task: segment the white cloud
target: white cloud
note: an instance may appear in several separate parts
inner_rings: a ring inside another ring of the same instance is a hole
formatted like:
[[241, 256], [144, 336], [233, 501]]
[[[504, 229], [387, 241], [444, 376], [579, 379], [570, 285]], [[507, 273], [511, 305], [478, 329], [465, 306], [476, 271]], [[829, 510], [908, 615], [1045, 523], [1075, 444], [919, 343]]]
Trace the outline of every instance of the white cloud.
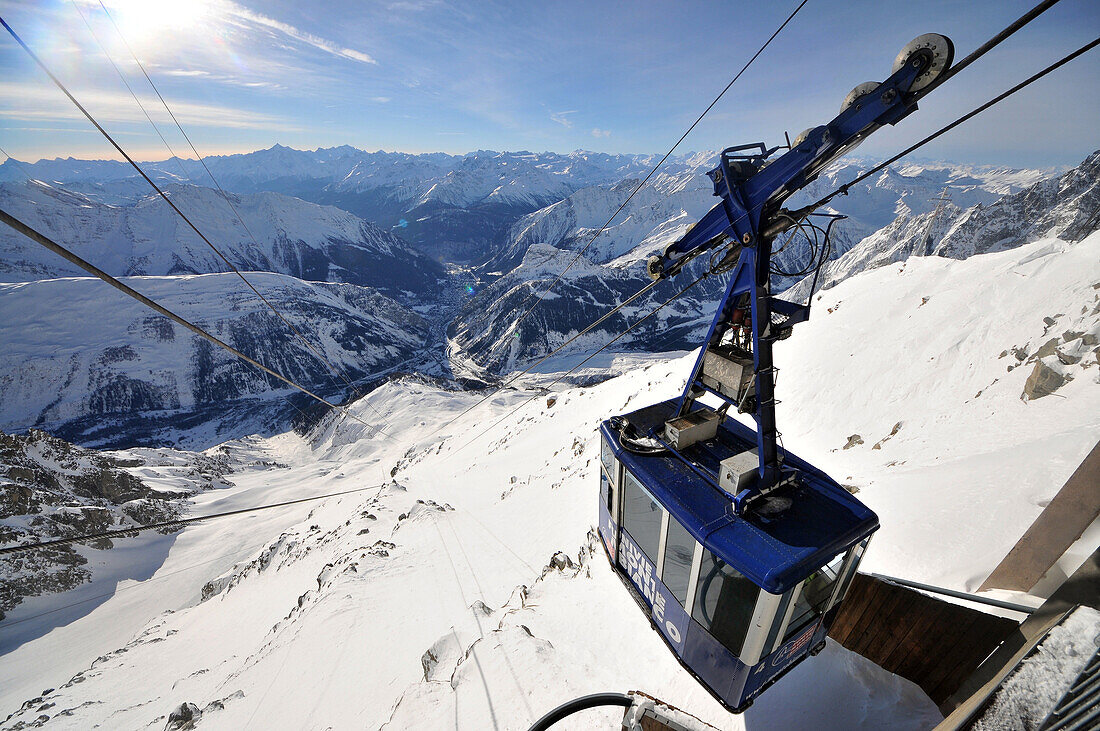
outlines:
[[250, 10], [229, 0], [223, 0], [220, 4], [227, 15], [282, 34], [293, 39], [335, 56], [367, 64], [377, 64], [376, 60], [369, 55], [357, 50], [343, 47], [331, 41], [299, 29], [291, 25]]
[[604, 130], [597, 128], [591, 130], [591, 136], [598, 138], [606, 138], [611, 136], [611, 130]]
[[371, 97], [371, 101], [378, 103], [387, 103], [391, 101], [391, 97], [381, 96]]
[[572, 128], [575, 124], [570, 120], [568, 119], [567, 115], [575, 114], [577, 110], [568, 110], [570, 111], [552, 112], [550, 115], [551, 120], [567, 128]]

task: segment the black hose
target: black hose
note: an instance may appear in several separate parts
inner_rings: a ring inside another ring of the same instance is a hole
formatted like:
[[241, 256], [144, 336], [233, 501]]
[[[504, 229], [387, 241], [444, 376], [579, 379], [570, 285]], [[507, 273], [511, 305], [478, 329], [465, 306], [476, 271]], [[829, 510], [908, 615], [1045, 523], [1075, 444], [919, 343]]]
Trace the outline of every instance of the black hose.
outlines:
[[544, 731], [568, 716], [581, 711], [602, 706], [617, 706], [628, 708], [633, 705], [633, 698], [627, 695], [618, 693], [600, 693], [576, 698], [561, 705], [551, 711], [538, 720], [530, 727], [529, 731]]

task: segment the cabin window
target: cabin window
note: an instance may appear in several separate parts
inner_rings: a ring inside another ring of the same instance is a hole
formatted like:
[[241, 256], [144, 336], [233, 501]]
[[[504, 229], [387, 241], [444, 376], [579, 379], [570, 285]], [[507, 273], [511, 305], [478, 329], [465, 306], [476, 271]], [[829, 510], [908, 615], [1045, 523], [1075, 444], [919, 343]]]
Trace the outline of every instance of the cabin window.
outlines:
[[601, 437], [601, 460], [604, 468], [612, 481], [617, 481], [617, 463], [613, 449], [605, 437]]
[[663, 516], [663, 509], [630, 473], [626, 471], [624, 483], [622, 509], [622, 525], [633, 540], [656, 567], [660, 541]]
[[696, 541], [686, 529], [674, 519], [670, 519], [665, 545], [662, 581], [677, 599], [682, 606], [686, 606], [692, 562]]
[[847, 554], [840, 554], [826, 566], [820, 569], [805, 580], [798, 594], [785, 639], [789, 638], [822, 615], [827, 608]]
[[613, 516], [613, 510], [611, 500], [611, 489], [610, 480], [606, 471], [607, 470], [600, 470], [600, 493], [602, 502], [608, 509]]
[[840, 581], [833, 601], [833, 605], [840, 603], [846, 594], [851, 583], [857, 571], [860, 562], [871, 537], [867, 537], [859, 544], [853, 547], [849, 552], [849, 557], [842, 573], [842, 577]]
[[728, 649], [739, 656], [752, 619], [760, 589], [748, 579], [707, 549], [703, 554], [692, 615], [697, 622]]

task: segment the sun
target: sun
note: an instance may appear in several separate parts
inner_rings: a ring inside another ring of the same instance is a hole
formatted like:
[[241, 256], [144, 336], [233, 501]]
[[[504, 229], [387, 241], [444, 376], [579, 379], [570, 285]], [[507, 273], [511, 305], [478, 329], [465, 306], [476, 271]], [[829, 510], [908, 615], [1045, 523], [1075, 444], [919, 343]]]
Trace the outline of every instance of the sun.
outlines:
[[125, 36], [133, 42], [144, 43], [163, 37], [167, 34], [175, 34], [192, 29], [202, 22], [210, 10], [210, 0], [106, 0], [105, 3]]

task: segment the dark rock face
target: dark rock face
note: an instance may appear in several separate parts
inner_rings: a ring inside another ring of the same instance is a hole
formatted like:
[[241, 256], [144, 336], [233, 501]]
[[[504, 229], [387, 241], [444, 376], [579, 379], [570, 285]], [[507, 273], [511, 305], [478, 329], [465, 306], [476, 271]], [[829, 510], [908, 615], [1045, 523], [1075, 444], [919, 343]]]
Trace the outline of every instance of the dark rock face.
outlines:
[[185, 702], [176, 708], [170, 713], [165, 727], [165, 731], [186, 731], [196, 728], [196, 724], [201, 718], [204, 712], [194, 703]]
[[[193, 463], [186, 487], [179, 492], [165, 493], [149, 487], [127, 469], [148, 466], [145, 458], [87, 450], [34, 429], [25, 435], [0, 434], [0, 545], [19, 545], [95, 533], [174, 519], [182, 514], [181, 500], [202, 487], [223, 484], [222, 477], [231, 470], [224, 456], [190, 455]], [[0, 619], [26, 597], [68, 590], [90, 579], [87, 559], [71, 545], [61, 545], [8, 556], [0, 567]], [[102, 539], [87, 545], [100, 550], [112, 548], [112, 540]]]

